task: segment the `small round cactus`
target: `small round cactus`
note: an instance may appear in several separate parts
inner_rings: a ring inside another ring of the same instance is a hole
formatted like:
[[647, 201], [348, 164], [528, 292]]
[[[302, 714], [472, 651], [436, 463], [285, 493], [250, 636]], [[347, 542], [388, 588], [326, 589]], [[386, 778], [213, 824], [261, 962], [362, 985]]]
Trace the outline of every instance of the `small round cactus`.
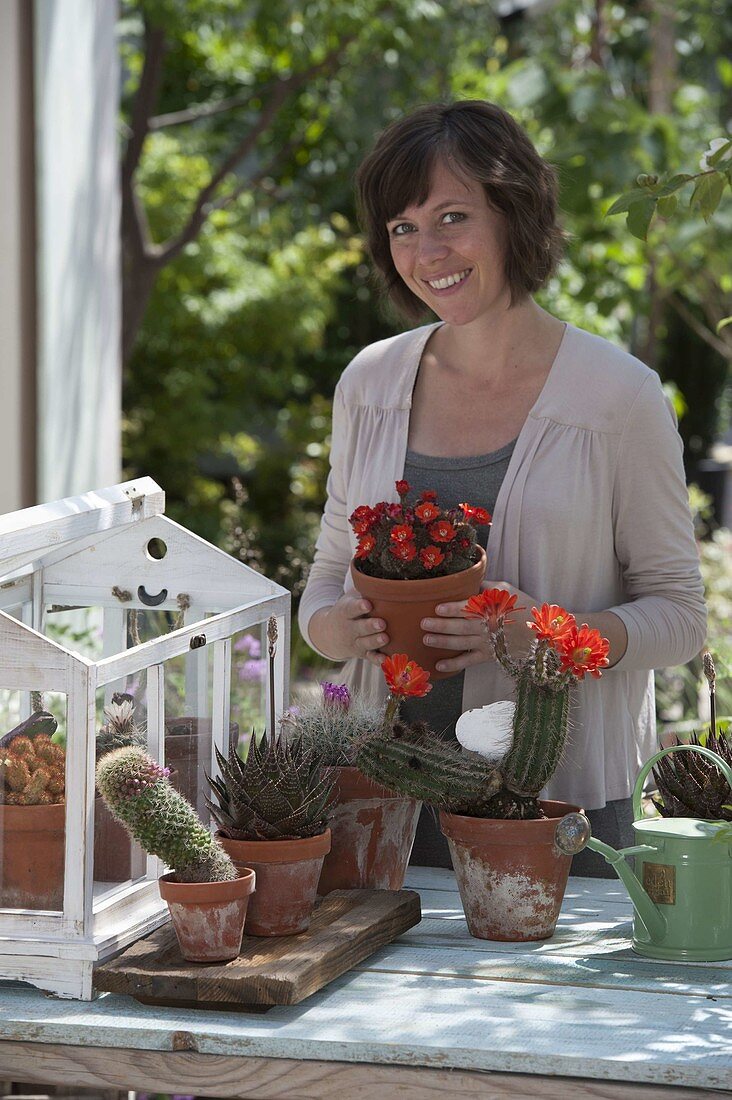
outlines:
[[65, 786], [65, 752], [61, 747], [53, 743], [48, 734], [38, 734], [32, 737], [21, 735], [15, 737], [7, 748], [0, 750], [0, 801], [10, 805], [50, 805], [63, 803]]
[[146, 851], [159, 857], [173, 870], [178, 882], [228, 881], [237, 878], [237, 871], [223, 849], [201, 822], [192, 805], [173, 788], [168, 778], [169, 770], [161, 766], [139, 747], [127, 746], [105, 754], [97, 765], [96, 780], [98, 789], [114, 817], [119, 820]]

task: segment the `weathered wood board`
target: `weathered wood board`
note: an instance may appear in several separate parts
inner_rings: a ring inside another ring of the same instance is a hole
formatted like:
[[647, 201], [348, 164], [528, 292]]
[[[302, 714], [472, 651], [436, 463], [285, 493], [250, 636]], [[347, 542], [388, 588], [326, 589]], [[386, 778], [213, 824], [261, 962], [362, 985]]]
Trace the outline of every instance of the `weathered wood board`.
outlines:
[[94, 969], [94, 984], [97, 990], [128, 994], [146, 1003], [228, 1009], [297, 1004], [421, 921], [419, 893], [412, 891], [352, 890], [331, 892], [316, 908], [308, 931], [297, 935], [272, 938], [245, 936], [239, 957], [226, 964], [205, 965], [186, 962], [181, 956], [174, 933], [169, 924], [133, 944], [117, 958]]

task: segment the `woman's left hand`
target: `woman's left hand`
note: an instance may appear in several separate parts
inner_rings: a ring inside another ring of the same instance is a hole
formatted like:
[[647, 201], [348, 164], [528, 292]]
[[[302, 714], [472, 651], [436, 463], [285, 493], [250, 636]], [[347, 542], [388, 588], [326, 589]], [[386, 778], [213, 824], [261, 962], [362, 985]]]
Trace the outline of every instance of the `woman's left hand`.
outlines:
[[[437, 670], [443, 672], [457, 672], [493, 659], [493, 648], [486, 628], [482, 621], [473, 617], [465, 617], [461, 611], [467, 600], [439, 604], [436, 609], [436, 617], [425, 618], [420, 622], [425, 634], [423, 639], [424, 645], [456, 651], [456, 656], [438, 661]], [[502, 581], [486, 581], [480, 586], [484, 589], [499, 588], [517, 596], [516, 610], [512, 616], [515, 621], [505, 625], [505, 635], [510, 652], [517, 657], [526, 654], [534, 636], [526, 625], [531, 607], [537, 605], [535, 600], [514, 586]]]

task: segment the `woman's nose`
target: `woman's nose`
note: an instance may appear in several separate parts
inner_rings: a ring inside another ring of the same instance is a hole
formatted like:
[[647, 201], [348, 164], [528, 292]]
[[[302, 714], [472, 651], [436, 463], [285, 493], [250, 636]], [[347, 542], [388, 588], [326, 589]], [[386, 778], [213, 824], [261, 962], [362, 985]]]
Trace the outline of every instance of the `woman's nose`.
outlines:
[[444, 257], [448, 254], [449, 249], [446, 243], [437, 233], [427, 232], [423, 231], [418, 234], [418, 255], [420, 262], [424, 265], [435, 262]]

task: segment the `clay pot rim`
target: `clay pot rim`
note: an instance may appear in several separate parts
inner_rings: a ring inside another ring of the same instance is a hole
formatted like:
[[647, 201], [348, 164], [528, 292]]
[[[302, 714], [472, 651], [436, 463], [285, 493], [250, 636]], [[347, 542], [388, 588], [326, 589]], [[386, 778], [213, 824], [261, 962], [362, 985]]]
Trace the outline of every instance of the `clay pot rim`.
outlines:
[[164, 901], [180, 904], [204, 904], [223, 903], [245, 897], [253, 893], [256, 887], [256, 878], [254, 870], [250, 868], [237, 868], [238, 877], [233, 880], [193, 883], [175, 881], [173, 871], [158, 878], [158, 883], [161, 897]]
[[216, 837], [234, 861], [242, 863], [294, 863], [326, 856], [331, 847], [331, 830], [328, 828], [322, 833], [312, 837], [275, 840], [240, 840], [227, 837], [220, 831], [215, 832]]
[[[459, 842], [468, 843], [479, 843], [484, 840], [492, 844], [501, 843], [505, 836], [505, 842], [513, 845], [522, 834], [528, 843], [539, 838], [535, 835], [540, 828], [553, 840], [554, 832], [557, 822], [568, 813], [584, 812], [580, 806], [558, 800], [538, 800], [548, 817], [539, 819], [517, 820], [498, 818], [482, 818], [465, 815], [452, 814], [444, 810], [440, 810], [440, 826], [444, 835]], [[529, 836], [533, 831], [534, 837]]]
[[[34, 831], [39, 828], [63, 828], [65, 823], [66, 803], [62, 802], [48, 805], [18, 805], [0, 804], [0, 828], [9, 826], [18, 831], [22, 831], [23, 818]], [[7, 826], [3, 821], [7, 817]]]
[[325, 770], [332, 774], [335, 780], [336, 801], [351, 801], [359, 799], [379, 799], [385, 801], [416, 801], [372, 780], [358, 768], [354, 766], [333, 766]]
[[385, 599], [392, 598], [397, 592], [400, 602], [417, 602], [429, 598], [443, 587], [452, 588], [457, 577], [468, 578], [476, 574], [484, 575], [487, 560], [486, 553], [482, 546], [476, 544], [480, 554], [478, 560], [466, 569], [445, 576], [410, 579], [403, 578], [395, 579], [379, 578], [370, 576], [357, 569], [355, 559], [351, 560], [350, 567], [351, 577], [355, 587], [359, 590], [357, 581], [361, 581], [369, 590]]

